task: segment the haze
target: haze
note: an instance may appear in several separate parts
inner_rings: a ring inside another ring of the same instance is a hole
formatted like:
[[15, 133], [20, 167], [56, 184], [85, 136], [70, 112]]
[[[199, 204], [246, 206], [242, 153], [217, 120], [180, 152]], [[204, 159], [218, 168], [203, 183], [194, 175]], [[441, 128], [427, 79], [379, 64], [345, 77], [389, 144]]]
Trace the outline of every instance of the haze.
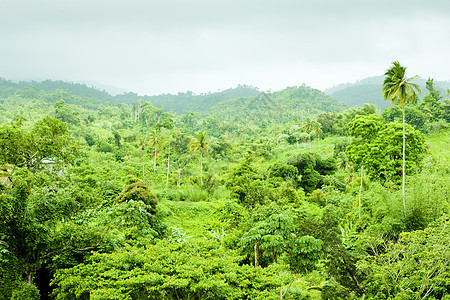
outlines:
[[277, 90], [289, 86], [305, 84], [321, 90], [343, 82], [350, 82], [370, 76], [383, 74], [393, 60], [399, 60], [407, 69], [409, 75], [429, 76], [441, 81], [450, 79], [449, 56], [450, 2], [442, 0], [428, 1], [349, 1], [249, 1], [159, 1], [137, 0], [126, 1], [86, 0], [68, 1], [46, 0], [39, 1], [3, 0], [0, 4], [0, 77], [12, 80], [42, 80], [93, 81], [126, 89], [137, 93], [150, 95], [191, 90], [196, 93], [220, 90], [242, 84], [252, 85], [264, 90]]

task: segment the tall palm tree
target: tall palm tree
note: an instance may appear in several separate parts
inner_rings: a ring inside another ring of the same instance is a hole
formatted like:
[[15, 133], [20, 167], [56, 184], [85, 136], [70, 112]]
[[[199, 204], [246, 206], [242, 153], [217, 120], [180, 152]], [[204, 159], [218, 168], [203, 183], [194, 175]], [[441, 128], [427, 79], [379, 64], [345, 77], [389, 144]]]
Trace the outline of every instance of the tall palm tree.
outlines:
[[160, 130], [157, 128], [155, 128], [151, 133], [150, 139], [149, 141], [151, 146], [154, 147], [154, 169], [156, 169], [157, 148], [161, 143], [162, 141], [160, 134]]
[[146, 146], [148, 143], [148, 138], [146, 134], [145, 136], [144, 136], [136, 142], [136, 146], [137, 146], [141, 148], [141, 152], [142, 170], [142, 174], [143, 180], [145, 183], [145, 167], [144, 156], [146, 148]]
[[307, 118], [302, 124], [302, 127], [307, 134], [308, 134], [310, 147], [310, 153], [311, 151], [311, 136], [313, 125], [313, 121], [311, 119]]
[[203, 159], [203, 155], [204, 155], [208, 152], [207, 133], [203, 133], [202, 131], [199, 131], [198, 134], [193, 136], [193, 140], [190, 143], [190, 149], [195, 152], [200, 152], [201, 157], [200, 164], [201, 177], [200, 175], [201, 182], [201, 185], [203, 185], [202, 175], [203, 163], [202, 164]]
[[318, 136], [318, 150], [320, 155], [320, 135], [323, 131], [322, 130], [322, 126], [320, 122], [314, 121], [312, 125], [312, 132]]
[[406, 78], [406, 67], [401, 66], [398, 61], [394, 61], [391, 67], [386, 71], [382, 89], [383, 96], [385, 100], [390, 100], [390, 105], [397, 103], [402, 108], [403, 130], [403, 145], [402, 154], [403, 158], [402, 175], [402, 192], [404, 213], [406, 214], [405, 191], [405, 150], [406, 146], [405, 137], [405, 105], [408, 101], [414, 104], [417, 96], [416, 91], [420, 94], [420, 86], [411, 81], [419, 76], [414, 76], [410, 78]]
[[168, 159], [167, 170], [166, 183], [166, 187], [167, 187], [169, 182], [170, 168], [170, 153], [171, 147], [170, 149], [171, 143], [172, 135], [170, 132], [168, 139]]

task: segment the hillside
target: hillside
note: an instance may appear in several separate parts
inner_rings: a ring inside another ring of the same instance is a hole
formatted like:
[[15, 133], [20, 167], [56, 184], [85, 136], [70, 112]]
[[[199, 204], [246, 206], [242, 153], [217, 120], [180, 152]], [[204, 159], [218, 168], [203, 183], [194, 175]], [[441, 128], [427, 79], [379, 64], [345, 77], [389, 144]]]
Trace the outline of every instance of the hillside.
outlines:
[[[204, 112], [219, 102], [242, 97], [256, 96], [260, 93], [257, 88], [245, 85], [239, 85], [235, 88], [230, 88], [223, 91], [196, 95], [189, 91], [185, 93], [181, 92], [177, 94], [165, 94], [152, 96], [144, 95], [139, 95], [133, 92], [129, 92], [113, 96], [107, 92], [81, 83], [74, 83], [57, 80], [59, 81], [46, 80], [40, 82], [34, 81], [23, 81], [16, 83], [0, 77], [0, 97], [6, 97], [14, 95], [19, 91], [27, 90], [30, 94], [29, 97], [38, 97], [39, 91], [43, 91], [47, 93], [53, 93], [61, 89], [67, 93], [81, 97], [92, 99], [91, 104], [96, 108], [103, 103], [132, 104], [140, 100], [150, 102], [154, 105], [168, 111], [172, 111], [178, 113], [185, 113], [189, 111]], [[63, 99], [70, 104], [78, 104], [69, 102]]]
[[307, 117], [329, 112], [337, 112], [345, 109], [345, 105], [339, 103], [331, 97], [316, 89], [304, 85], [299, 87], [289, 87], [281, 91], [270, 93], [261, 93], [254, 97], [243, 98], [221, 102], [212, 107], [208, 115], [214, 115], [223, 120], [232, 121], [240, 124], [261, 123], [288, 122], [294, 120], [301, 120]]
[[159, 107], [163, 107], [165, 110], [180, 113], [185, 113], [189, 111], [205, 112], [218, 103], [223, 101], [245, 97], [255, 96], [260, 93], [257, 88], [245, 85], [239, 85], [235, 88], [230, 88], [220, 92], [208, 93], [197, 95], [189, 91], [184, 93], [172, 94], [167, 94], [152, 96], [146, 96], [141, 98], [144, 99]]
[[[353, 83], [347, 83], [341, 84], [329, 89], [326, 89], [324, 92], [342, 103], [344, 103], [350, 107], [356, 107], [361, 106], [365, 103], [375, 104], [381, 111], [389, 107], [389, 102], [384, 101], [381, 91], [384, 76], [372, 76]], [[445, 95], [445, 91], [450, 88], [450, 82], [438, 81], [436, 83], [437, 88]], [[427, 94], [425, 87], [426, 79], [420, 78], [414, 81], [420, 85], [422, 92], [421, 98]]]
[[[0, 84], [0, 299], [83, 299], [90, 296], [100, 299], [148, 299], [246, 299], [253, 295], [260, 299], [278, 299], [280, 288], [288, 290], [284, 299], [382, 299], [388, 299], [390, 295], [380, 294], [393, 284], [379, 281], [388, 267], [403, 276], [398, 279], [409, 289], [408, 300], [429, 275], [429, 268], [440, 267], [428, 287], [437, 287], [429, 296], [441, 300], [450, 283], [448, 199], [449, 181], [448, 173], [449, 111], [445, 106], [417, 106], [413, 109], [424, 118], [421, 128], [427, 137], [407, 124], [406, 149], [411, 149], [406, 158], [406, 207], [402, 204], [401, 173], [402, 125], [378, 113], [374, 105], [345, 109], [345, 105], [322, 92], [304, 85], [254, 96], [238, 96], [255, 89], [245, 86], [206, 95], [187, 93], [160, 96], [181, 111], [191, 107], [204, 111], [179, 114], [156, 107], [151, 102], [132, 93], [114, 97], [83, 85], [60, 82], [35, 83], [13, 83], [4, 80]], [[412, 266], [405, 274], [398, 269], [405, 265]], [[201, 287], [199, 294], [186, 287]], [[415, 254], [398, 258], [397, 253], [407, 253]], [[384, 257], [395, 265], [383, 264]], [[371, 249], [383, 249], [380, 256]], [[427, 103], [435, 103], [430, 95]]]

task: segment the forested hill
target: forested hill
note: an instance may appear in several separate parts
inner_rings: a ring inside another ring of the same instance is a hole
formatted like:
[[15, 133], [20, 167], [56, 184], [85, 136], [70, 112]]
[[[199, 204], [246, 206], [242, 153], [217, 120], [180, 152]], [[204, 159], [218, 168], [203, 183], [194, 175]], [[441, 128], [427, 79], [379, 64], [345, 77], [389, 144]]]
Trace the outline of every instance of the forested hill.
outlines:
[[[383, 76], [372, 76], [353, 83], [345, 83], [326, 90], [324, 92], [342, 103], [346, 104], [350, 107], [356, 107], [361, 106], [365, 103], [375, 104], [379, 109], [383, 110], [389, 107], [389, 102], [384, 101], [381, 90], [381, 88], [384, 78]], [[437, 89], [441, 91], [445, 95], [446, 90], [450, 88], [450, 82], [441, 81], [437, 81], [436, 84]], [[414, 80], [421, 88], [422, 92], [422, 96], [426, 94], [426, 79], [421, 78]]]
[[303, 85], [299, 87], [289, 87], [283, 90], [271, 93], [261, 93], [254, 97], [243, 98], [221, 102], [216, 105], [209, 111], [208, 115], [214, 115], [223, 120], [228, 120], [232, 119], [239, 123], [250, 123], [254, 122], [261, 123], [274, 121], [279, 122], [288, 122], [292, 120], [301, 120], [307, 117], [329, 112], [336, 112], [344, 110], [346, 106], [340, 103], [331, 97], [316, 89]]
[[58, 81], [47, 80], [39, 82], [35, 81], [22, 81], [17, 83], [0, 78], [0, 96], [7, 97], [7, 96], [14, 95], [17, 91], [25, 89], [35, 89], [44, 91], [48, 93], [51, 93], [57, 90], [63, 90], [71, 93], [75, 95], [87, 97], [92, 98], [103, 101], [113, 101], [115, 98], [105, 91], [101, 91], [92, 87], [88, 87], [86, 84], [72, 83], [58, 80]]
[[[47, 93], [53, 93], [61, 90], [74, 95], [92, 99], [90, 106], [97, 108], [101, 104], [105, 102], [128, 104], [132, 104], [140, 100], [151, 102], [155, 106], [163, 108], [167, 111], [171, 111], [179, 113], [184, 113], [190, 111], [203, 112], [208, 110], [214, 105], [222, 101], [243, 97], [254, 96], [260, 93], [256, 87], [244, 85], [239, 85], [235, 88], [231, 88], [223, 91], [196, 95], [191, 92], [180, 93], [176, 94], [165, 94], [153, 96], [139, 95], [136, 93], [130, 92], [113, 96], [105, 91], [101, 91], [93, 87], [90, 87], [85, 84], [48, 80], [39, 82], [35, 81], [22, 81], [17, 83], [0, 78], [0, 97], [6, 97], [11, 96], [19, 92], [23, 94], [25, 89], [30, 97], [37, 97], [39, 91], [43, 91]], [[68, 103], [76, 105], [86, 106], [80, 103], [68, 101], [64, 99]]]
[[256, 96], [260, 93], [257, 88], [245, 85], [239, 85], [235, 88], [230, 88], [220, 92], [208, 93], [197, 95], [189, 91], [184, 93], [172, 94], [166, 94], [154, 96], [146, 96], [141, 98], [149, 101], [156, 106], [162, 107], [166, 110], [181, 113], [185, 113], [189, 111], [203, 112], [207, 111], [216, 104], [223, 101], [235, 99], [242, 97]]

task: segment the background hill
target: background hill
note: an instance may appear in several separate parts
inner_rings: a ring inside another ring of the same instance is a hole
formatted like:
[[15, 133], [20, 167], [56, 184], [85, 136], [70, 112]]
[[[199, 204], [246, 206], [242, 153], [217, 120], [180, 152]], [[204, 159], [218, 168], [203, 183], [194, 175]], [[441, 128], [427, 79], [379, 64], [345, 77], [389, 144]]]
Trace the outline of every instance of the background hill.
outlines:
[[[344, 103], [350, 107], [356, 107], [361, 106], [365, 103], [375, 104], [381, 111], [389, 107], [389, 102], [383, 100], [381, 89], [384, 77], [381, 75], [366, 78], [354, 83], [344, 83], [325, 90], [324, 92], [342, 103]], [[450, 82], [442, 81], [436, 81], [436, 86], [445, 96], [445, 91], [450, 88]], [[420, 85], [422, 92], [421, 98], [428, 93], [427, 92], [425, 87], [426, 79], [420, 78], [414, 81]]]
[[340, 103], [331, 97], [316, 89], [304, 85], [299, 87], [289, 87], [283, 90], [271, 93], [261, 93], [254, 97], [243, 98], [221, 102], [211, 108], [207, 115], [215, 115], [224, 120], [233, 120], [238, 123], [283, 122], [294, 120], [300, 120], [313, 115], [318, 115], [322, 113], [335, 112], [344, 110], [346, 106]]
[[[0, 97], [7, 97], [15, 94], [19, 91], [28, 91], [30, 97], [37, 97], [40, 90], [49, 93], [54, 93], [55, 91], [62, 90], [68, 93], [79, 96], [92, 99], [92, 105], [97, 106], [103, 103], [131, 104], [140, 100], [152, 102], [150, 103], [165, 110], [180, 113], [185, 113], [189, 111], [204, 112], [208, 110], [216, 104], [222, 101], [244, 97], [255, 96], [260, 93], [257, 88], [245, 85], [239, 85], [235, 88], [230, 88], [223, 91], [196, 95], [189, 91], [184, 93], [155, 95], [156, 96], [138, 95], [137, 93], [129, 92], [113, 96], [106, 91], [95, 88], [82, 83], [73, 83], [62, 81], [56, 81], [48, 80], [39, 82], [35, 81], [22, 81], [17, 83], [0, 78]], [[63, 99], [70, 104], [80, 104], [72, 101]]]

